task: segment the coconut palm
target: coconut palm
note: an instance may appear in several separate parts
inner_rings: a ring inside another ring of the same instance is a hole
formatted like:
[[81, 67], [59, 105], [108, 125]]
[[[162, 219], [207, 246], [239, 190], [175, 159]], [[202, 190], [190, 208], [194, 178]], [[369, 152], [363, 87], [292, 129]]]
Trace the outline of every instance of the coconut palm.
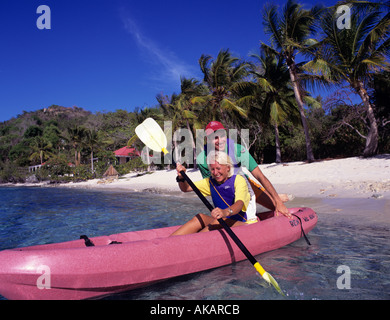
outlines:
[[280, 57], [263, 45], [260, 55], [252, 55], [257, 59], [260, 66], [263, 71], [260, 73], [253, 69], [251, 73], [255, 78], [256, 83], [259, 84], [265, 93], [264, 101], [261, 106], [261, 114], [265, 116], [264, 120], [271, 123], [274, 127], [275, 131], [276, 163], [281, 163], [281, 152], [279, 134], [279, 125], [288, 119], [293, 121], [299, 117], [299, 113], [296, 102], [294, 92], [290, 84], [290, 79], [288, 70]]
[[251, 65], [249, 71], [254, 81], [242, 83], [236, 86], [238, 96], [244, 96], [237, 101], [238, 104], [243, 104], [249, 107], [249, 118], [254, 120], [260, 124], [270, 124], [274, 127], [276, 152], [276, 162], [281, 163], [281, 154], [279, 134], [279, 125], [287, 119], [294, 120], [299, 114], [293, 90], [290, 84], [290, 78], [288, 70], [281, 57], [273, 50], [269, 47], [265, 45], [261, 46], [259, 55], [254, 54], [250, 55], [255, 59], [255, 63]]
[[69, 140], [72, 144], [75, 151], [75, 164], [76, 166], [80, 165], [81, 161], [81, 149], [80, 151], [85, 134], [85, 128], [78, 126], [73, 126], [75, 127], [68, 128], [68, 132]]
[[178, 97], [177, 104], [179, 105], [179, 109], [183, 109], [183, 119], [185, 119], [187, 128], [190, 129], [190, 126], [197, 129], [203, 127], [204, 123], [201, 122], [197, 116], [199, 112], [191, 102], [194, 97], [198, 97], [203, 95], [207, 95], [208, 90], [206, 85], [193, 78], [189, 79], [185, 78], [181, 78], [181, 92]]
[[90, 149], [91, 153], [91, 172], [94, 173], [94, 171], [93, 156], [95, 147], [99, 144], [100, 140], [99, 139], [98, 132], [92, 129], [87, 129], [86, 131], [85, 129], [84, 144], [86, 146]]
[[[179, 97], [177, 94], [172, 94], [170, 97], [162, 94], [160, 94], [155, 97], [159, 104], [159, 106], [162, 111], [164, 118], [172, 122], [172, 129], [171, 127], [172, 132], [167, 133], [168, 137], [172, 137], [173, 133], [183, 124], [183, 113], [185, 112], [186, 120], [187, 118], [193, 116], [186, 111], [188, 110], [183, 110], [182, 105], [178, 103]], [[173, 149], [175, 153], [175, 158], [178, 159], [179, 155], [177, 145], [177, 139], [172, 139]]]
[[365, 2], [364, 5], [355, 5], [351, 7], [350, 28], [339, 29], [337, 25], [336, 7], [329, 8], [324, 16], [321, 20], [321, 25], [324, 35], [316, 53], [318, 58], [310, 65], [313, 71], [321, 72], [335, 82], [341, 84], [346, 83], [352, 88], [355, 93], [359, 95], [366, 109], [369, 126], [363, 156], [367, 157], [375, 154], [378, 146], [378, 127], [373, 105], [368, 93], [371, 82], [374, 76], [380, 74], [385, 70], [389, 70], [390, 66], [388, 58], [390, 53], [390, 13], [384, 14], [382, 10], [375, 4], [368, 5]]
[[240, 116], [245, 117], [247, 116], [246, 112], [247, 111], [237, 105], [231, 97], [231, 89], [234, 84], [240, 81], [242, 81], [247, 74], [247, 69], [248, 64], [242, 61], [238, 57], [233, 57], [228, 49], [226, 50], [221, 50], [215, 60], [209, 55], [202, 55], [199, 60], [199, 65], [204, 76], [203, 83], [207, 86], [209, 93], [206, 95], [198, 96], [191, 99], [193, 104], [202, 106], [202, 111], [199, 115], [200, 118], [206, 118], [209, 120], [220, 120], [221, 117], [223, 121], [228, 127], [233, 121], [232, 114], [236, 113]]
[[[203, 124], [198, 121], [197, 111], [191, 101], [192, 98], [207, 94], [207, 88], [197, 80], [193, 78], [189, 79], [182, 77], [181, 80], [181, 92], [179, 95], [173, 94], [170, 98], [161, 94], [157, 96], [157, 100], [161, 109], [162, 109], [164, 116], [171, 120], [172, 120], [173, 131], [175, 131], [179, 128], [186, 127], [187, 131], [190, 135], [191, 143], [193, 151], [193, 159], [189, 159], [189, 163], [195, 163], [196, 156], [195, 152], [196, 148], [194, 136], [194, 130], [203, 126]], [[175, 150], [177, 150], [177, 142], [175, 139], [174, 142]], [[177, 153], [175, 157], [179, 157]]]
[[303, 95], [300, 83], [299, 72], [298, 66], [296, 60], [298, 53], [302, 53], [309, 47], [315, 43], [310, 37], [315, 32], [315, 20], [321, 11], [321, 6], [315, 6], [310, 10], [303, 9], [301, 5], [292, 0], [288, 0], [281, 15], [277, 12], [277, 6], [273, 4], [266, 6], [263, 18], [263, 24], [266, 33], [270, 35], [272, 43], [280, 52], [283, 57], [288, 69], [296, 100], [298, 105], [305, 136], [306, 143], [307, 159], [310, 162], [314, 161], [314, 157], [311, 145], [308, 126], [304, 108]]
[[[146, 107], [142, 109], [136, 108], [135, 113], [136, 122], [139, 124], [143, 122], [146, 119], [150, 117], [161, 123], [163, 119], [163, 115], [160, 109], [156, 108], [152, 108]], [[149, 152], [150, 152], [148, 146], [145, 145], [144, 150], [145, 150], [144, 155], [144, 159], [142, 160], [146, 160], [147, 168], [147, 172], [151, 171], [151, 166]], [[135, 133], [132, 138], [129, 139], [127, 145], [129, 146], [135, 143], [138, 139], [137, 135]]]
[[45, 159], [46, 159], [51, 156], [53, 156], [53, 154], [51, 151], [53, 147], [53, 146], [50, 141], [40, 136], [35, 136], [37, 137], [34, 137], [31, 145], [32, 153], [29, 159], [32, 161], [39, 159], [40, 160], [40, 164], [43, 165]]

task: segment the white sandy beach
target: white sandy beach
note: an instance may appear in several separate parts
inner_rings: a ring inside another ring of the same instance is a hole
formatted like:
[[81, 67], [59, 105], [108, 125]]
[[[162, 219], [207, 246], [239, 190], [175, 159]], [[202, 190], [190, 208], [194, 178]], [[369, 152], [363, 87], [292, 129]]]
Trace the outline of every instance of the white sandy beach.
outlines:
[[[349, 158], [317, 161], [313, 163], [295, 162], [280, 164], [268, 164], [260, 165], [260, 169], [271, 182], [279, 193], [285, 193], [297, 197], [359, 198], [390, 199], [390, 154], [384, 154], [371, 158], [353, 157]], [[60, 185], [66, 187], [137, 191], [179, 192], [176, 180], [176, 170], [161, 170], [139, 176], [135, 173], [131, 173], [112, 181], [105, 181], [98, 179], [83, 182]], [[201, 173], [190, 168], [187, 172], [192, 180], [196, 181], [201, 179]]]

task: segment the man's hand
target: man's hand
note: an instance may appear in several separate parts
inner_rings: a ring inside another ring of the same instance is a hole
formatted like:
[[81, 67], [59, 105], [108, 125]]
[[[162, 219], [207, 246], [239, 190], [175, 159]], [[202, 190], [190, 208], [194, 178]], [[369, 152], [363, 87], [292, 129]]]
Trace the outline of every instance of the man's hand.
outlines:
[[287, 218], [291, 219], [293, 218], [291, 214], [288, 209], [281, 200], [277, 200], [275, 204], [275, 211], [277, 216], [282, 215], [286, 216]]

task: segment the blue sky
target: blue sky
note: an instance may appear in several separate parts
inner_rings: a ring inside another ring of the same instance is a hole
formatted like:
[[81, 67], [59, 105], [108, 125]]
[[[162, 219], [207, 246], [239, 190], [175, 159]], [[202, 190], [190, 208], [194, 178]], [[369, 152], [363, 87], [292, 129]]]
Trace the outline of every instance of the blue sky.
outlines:
[[[202, 78], [198, 63], [201, 54], [208, 54], [215, 57], [221, 49], [229, 48], [234, 55], [244, 58], [251, 52], [256, 52], [260, 41], [268, 42], [268, 37], [264, 35], [261, 16], [266, 1], [252, 0], [168, 0], [164, 1], [148, 0], [141, 1], [123, 0], [2, 0], [0, 14], [0, 34], [1, 42], [0, 65], [0, 123], [26, 111], [37, 110], [55, 104], [67, 107], [77, 106], [93, 112], [105, 112], [120, 109], [132, 111], [137, 107], [156, 106], [155, 96], [160, 93], [169, 94], [180, 92], [180, 76]], [[51, 11], [51, 29], [38, 30], [37, 19], [42, 15], [36, 12], [39, 5], [47, 5]], [[309, 8], [315, 2], [299, 1]], [[328, 0], [322, 2], [329, 5], [337, 2]], [[285, 1], [273, 1], [273, 3], [283, 5]]]

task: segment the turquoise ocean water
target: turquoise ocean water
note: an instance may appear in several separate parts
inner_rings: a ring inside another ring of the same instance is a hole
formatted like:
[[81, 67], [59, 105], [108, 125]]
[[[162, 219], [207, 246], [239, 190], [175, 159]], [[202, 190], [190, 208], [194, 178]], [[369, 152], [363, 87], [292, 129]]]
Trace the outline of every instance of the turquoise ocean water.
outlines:
[[[362, 211], [367, 205], [367, 216], [385, 208], [385, 203], [380, 200], [356, 200], [351, 207], [351, 201], [340, 199], [339, 203], [316, 199], [294, 199], [288, 206], [310, 206], [317, 212], [319, 219], [317, 226], [309, 235], [312, 245], [308, 246], [303, 239], [280, 249], [260, 255], [256, 257], [264, 267], [268, 271], [276, 278], [287, 297], [283, 297], [265, 285], [249, 262], [245, 261], [212, 270], [179, 277], [147, 287], [107, 297], [105, 299], [147, 300], [152, 299], [248, 299], [296, 299], [300, 300], [327, 299], [390, 299], [390, 244], [389, 237], [390, 223], [372, 224], [366, 223], [356, 216], [352, 219], [340, 218], [340, 214], [335, 212], [353, 210], [357, 207]], [[118, 191], [99, 191], [52, 188], [0, 187], [0, 250], [19, 247], [78, 239], [80, 235], [85, 234], [89, 237], [182, 224], [198, 212], [206, 212], [199, 200], [194, 197], [148, 193], [137, 193]], [[346, 274], [337, 269], [341, 266], [350, 268], [350, 288], [339, 288], [347, 283], [339, 278]], [[376, 201], [369, 205], [367, 201]]]

